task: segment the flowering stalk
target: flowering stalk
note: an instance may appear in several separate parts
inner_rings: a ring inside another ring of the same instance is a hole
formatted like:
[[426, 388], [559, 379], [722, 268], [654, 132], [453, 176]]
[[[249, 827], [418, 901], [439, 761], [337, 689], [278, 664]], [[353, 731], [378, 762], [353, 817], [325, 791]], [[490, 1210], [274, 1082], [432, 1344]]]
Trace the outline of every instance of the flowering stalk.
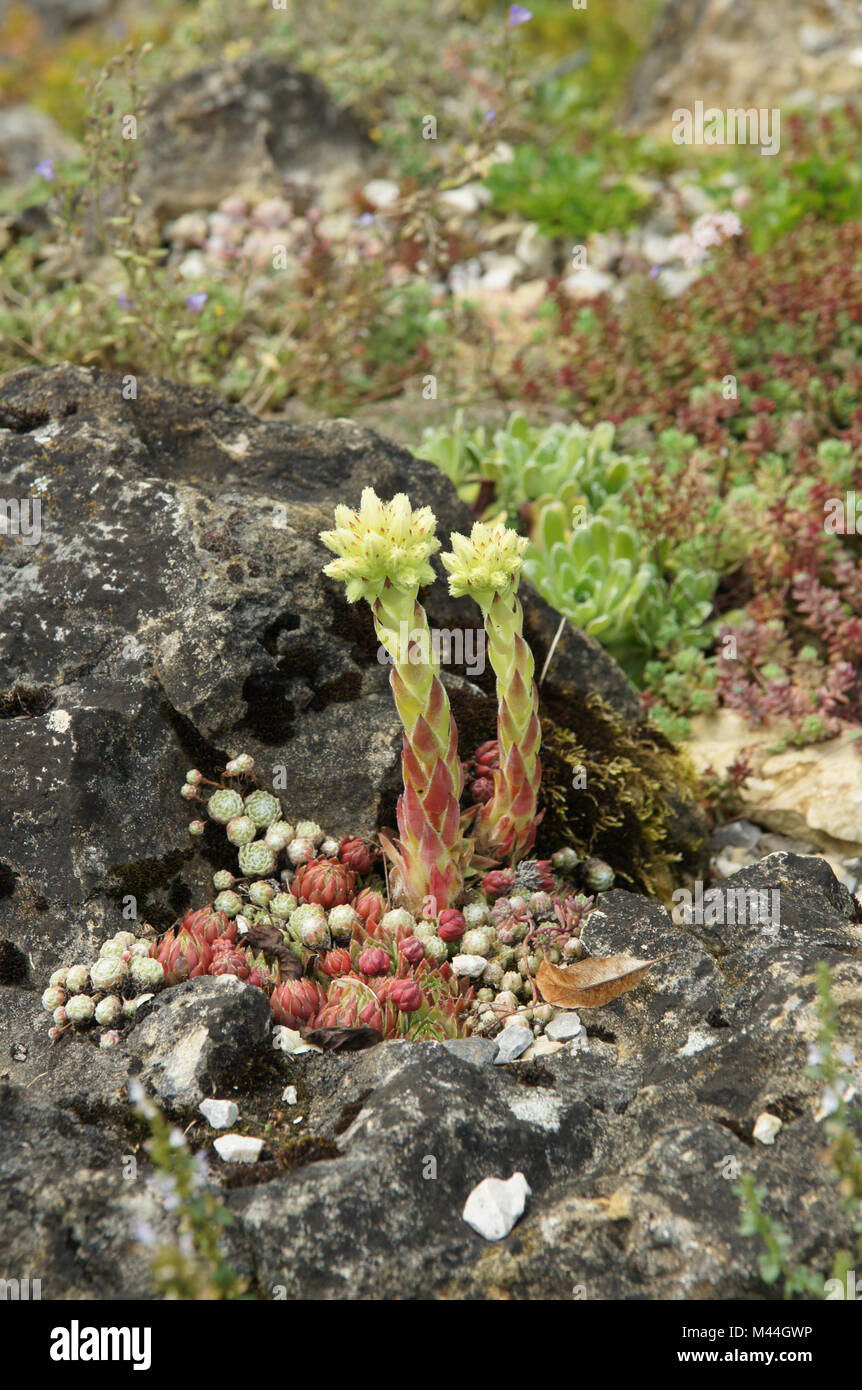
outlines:
[[474, 827], [477, 849], [515, 861], [532, 848], [541, 816], [536, 813], [541, 777], [539, 754], [541, 735], [533, 657], [522, 634], [523, 612], [517, 593], [523, 556], [528, 541], [498, 521], [492, 524], [475, 523], [469, 539], [456, 533], [451, 535], [452, 552], [440, 557], [449, 573], [450, 591], [453, 597], [469, 594], [482, 609], [491, 663], [497, 677], [499, 769], [493, 772], [494, 795], [480, 809]]
[[[381, 842], [393, 867], [392, 890], [395, 902], [415, 910], [431, 895], [443, 909], [454, 904], [460, 896], [473, 845], [461, 833], [459, 800], [463, 787], [463, 771], [457, 752], [457, 732], [433, 656], [426, 614], [417, 599], [419, 587], [435, 580], [429, 558], [440, 546], [434, 535], [436, 520], [429, 507], [413, 511], [404, 493], [384, 504], [369, 487], [363, 491], [359, 513], [340, 505], [335, 512], [336, 530], [320, 533], [324, 544], [338, 556], [323, 569], [327, 576], [345, 581], [349, 603], [364, 597], [371, 607], [378, 639], [394, 661], [389, 680], [404, 729], [402, 760], [404, 791], [397, 804], [399, 840], [394, 843], [382, 836]], [[413, 644], [405, 652], [400, 633], [409, 630]]]

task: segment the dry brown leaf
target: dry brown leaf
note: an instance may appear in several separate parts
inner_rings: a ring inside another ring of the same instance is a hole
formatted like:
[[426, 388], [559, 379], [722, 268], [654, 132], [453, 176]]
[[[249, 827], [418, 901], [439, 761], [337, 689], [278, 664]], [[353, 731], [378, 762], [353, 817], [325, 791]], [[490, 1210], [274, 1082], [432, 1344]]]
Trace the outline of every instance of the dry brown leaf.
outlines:
[[613, 955], [608, 957], [593, 957], [584, 959], [565, 967], [554, 966], [543, 960], [536, 975], [536, 983], [545, 1002], [563, 1007], [596, 1007], [606, 1004], [619, 995], [636, 987], [642, 980], [654, 962], [623, 955]]

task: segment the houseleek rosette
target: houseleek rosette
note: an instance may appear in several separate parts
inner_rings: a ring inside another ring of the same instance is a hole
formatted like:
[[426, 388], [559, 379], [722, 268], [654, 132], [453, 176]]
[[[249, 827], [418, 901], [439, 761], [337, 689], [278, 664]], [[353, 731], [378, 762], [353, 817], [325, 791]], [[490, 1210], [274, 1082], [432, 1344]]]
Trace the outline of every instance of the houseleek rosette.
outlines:
[[[391, 888], [395, 902], [417, 910], [428, 896], [435, 897], [438, 910], [455, 904], [461, 894], [473, 844], [461, 835], [459, 800], [463, 786], [463, 772], [457, 750], [457, 732], [433, 656], [427, 617], [417, 597], [420, 586], [433, 582], [435, 574], [428, 560], [440, 545], [435, 536], [436, 519], [428, 506], [413, 511], [404, 493], [384, 504], [371, 488], [364, 489], [358, 513], [339, 505], [335, 512], [335, 530], [320, 533], [322, 541], [338, 557], [325, 566], [324, 573], [345, 583], [349, 603], [364, 598], [370, 605], [378, 638], [393, 660], [390, 683], [404, 730], [402, 753], [404, 790], [397, 807], [399, 841], [380, 838], [393, 868]], [[402, 632], [409, 632], [413, 640], [410, 650], [403, 650]]]
[[478, 850], [515, 861], [532, 847], [541, 815], [536, 815], [541, 776], [539, 754], [541, 735], [533, 657], [522, 634], [523, 612], [517, 593], [526, 541], [499, 521], [491, 524], [475, 523], [469, 539], [456, 533], [451, 535], [452, 552], [440, 557], [449, 574], [451, 596], [470, 595], [482, 609], [491, 663], [497, 679], [499, 770], [494, 773], [494, 794], [479, 812], [473, 829]]

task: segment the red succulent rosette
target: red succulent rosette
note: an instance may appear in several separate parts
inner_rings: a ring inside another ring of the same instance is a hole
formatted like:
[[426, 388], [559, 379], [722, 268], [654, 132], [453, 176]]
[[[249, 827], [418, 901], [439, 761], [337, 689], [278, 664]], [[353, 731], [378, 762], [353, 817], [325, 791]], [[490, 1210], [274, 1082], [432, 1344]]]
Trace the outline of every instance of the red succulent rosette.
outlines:
[[337, 859], [314, 859], [299, 867], [292, 883], [291, 891], [301, 903], [317, 903], [326, 909], [352, 902], [355, 890], [355, 874]]
[[360, 838], [353, 838], [345, 836], [340, 845], [338, 856], [341, 863], [358, 875], [364, 876], [372, 872], [373, 867], [379, 858], [379, 853], [372, 845]]

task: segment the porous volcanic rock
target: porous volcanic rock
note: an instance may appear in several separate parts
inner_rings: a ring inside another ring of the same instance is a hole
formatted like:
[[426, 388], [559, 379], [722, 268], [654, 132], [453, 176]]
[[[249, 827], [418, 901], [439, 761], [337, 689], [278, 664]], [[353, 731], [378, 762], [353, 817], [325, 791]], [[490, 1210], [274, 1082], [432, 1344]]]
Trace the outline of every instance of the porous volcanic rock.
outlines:
[[[400, 728], [367, 608], [347, 605], [342, 588], [321, 573], [327, 553], [318, 538], [340, 500], [355, 506], [369, 483], [385, 496], [407, 490], [414, 504], [434, 507], [443, 537], [472, 521], [441, 471], [345, 419], [310, 426], [265, 423], [205, 392], [142, 379], [136, 399], [126, 399], [121, 376], [66, 366], [16, 372], [0, 386], [0, 444], [4, 495], [41, 501], [41, 535], [0, 539], [0, 751], [8, 774], [0, 814], [0, 935], [27, 958], [31, 988], [59, 963], [92, 959], [97, 945], [120, 926], [148, 921], [160, 929], [212, 896], [212, 870], [235, 865], [223, 835], [212, 826], [194, 849], [186, 831], [191, 809], [177, 794], [187, 768], [198, 765], [208, 777], [242, 748], [253, 754], [264, 781], [284, 769], [283, 802], [290, 817], [314, 817], [331, 833], [371, 833], [393, 823], [400, 778]], [[556, 724], [576, 729], [587, 696], [598, 692], [628, 728], [642, 728], [637, 701], [622, 672], [595, 642], [569, 627], [558, 647], [543, 692]], [[474, 678], [445, 667], [465, 757], [496, 728], [491, 666]], [[695, 871], [707, 849], [699, 813], [670, 790], [668, 845]], [[479, 611], [467, 600], [452, 601], [440, 579], [425, 598], [431, 625], [448, 631], [477, 629]], [[556, 630], [557, 618], [538, 597], [526, 593], [526, 625], [539, 667]]]
[[350, 188], [362, 185], [374, 147], [353, 115], [336, 106], [321, 83], [274, 55], [257, 54], [234, 62], [222, 62], [195, 70], [162, 86], [153, 94], [142, 129], [140, 160], [134, 186], [148, 214], [161, 222], [197, 208], [213, 208], [224, 196], [238, 194], [256, 197], [280, 196], [285, 189], [307, 195], [314, 187], [324, 208], [343, 202]]
[[[832, 969], [840, 1043], [862, 1057], [862, 962], [857, 941], [860, 910], [816, 859], [787, 855], [781, 871], [792, 909], [783, 938], [759, 923], [706, 947], [659, 906], [627, 892], [608, 893], [586, 934], [590, 950], [630, 950], [658, 962], [639, 987], [600, 1008], [580, 1008], [586, 1034], [547, 1057], [495, 1066], [492, 1043], [384, 1043], [357, 1054], [279, 1054], [257, 1033], [237, 1049], [237, 1022], [249, 1010], [253, 986], [197, 978], [161, 994], [149, 1015], [106, 1053], [87, 1030], [49, 1045], [35, 995], [9, 986], [4, 1058], [0, 1081], [0, 1206], [6, 1262], [20, 1277], [43, 1278], [43, 1297], [150, 1297], [146, 1266], [133, 1242], [136, 1221], [145, 1220], [162, 1236], [171, 1229], [125, 1092], [128, 1072], [153, 1087], [151, 1032], [179, 1056], [221, 1017], [230, 1043], [211, 1085], [240, 1108], [236, 1132], [264, 1141], [253, 1167], [212, 1162], [210, 1182], [235, 1219], [226, 1233], [230, 1261], [255, 1297], [270, 1299], [763, 1299], [777, 1296], [758, 1274], [759, 1242], [742, 1235], [738, 1180], [747, 1172], [766, 1189], [766, 1207], [788, 1232], [791, 1258], [828, 1274], [836, 1250], [854, 1248], [851, 1223], [825, 1170], [820, 1084], [807, 1074], [809, 1045], [819, 1037], [813, 966], [824, 959]], [[531, 1190], [524, 1215], [508, 1236], [489, 1244], [461, 1219], [465, 1199], [480, 1181], [522, 1172]], [[179, 1093], [163, 1101], [196, 1150], [211, 1150], [215, 1134]], [[782, 1121], [771, 1146], [756, 1142], [754, 1127], [763, 1114]], [[282, 1103], [285, 1084], [295, 1087], [296, 1105]]]

